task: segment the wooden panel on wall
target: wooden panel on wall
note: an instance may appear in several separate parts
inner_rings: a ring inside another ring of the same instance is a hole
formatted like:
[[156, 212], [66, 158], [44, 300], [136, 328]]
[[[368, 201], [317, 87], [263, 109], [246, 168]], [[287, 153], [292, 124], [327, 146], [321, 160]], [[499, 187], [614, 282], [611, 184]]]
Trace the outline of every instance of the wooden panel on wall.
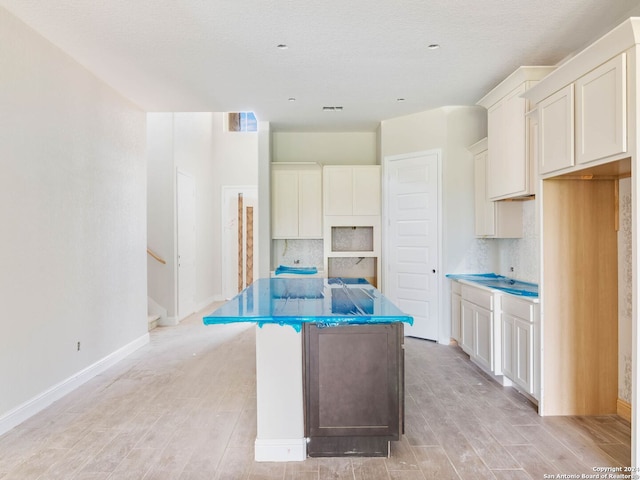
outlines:
[[243, 220], [244, 213], [243, 198], [243, 194], [239, 192], [238, 197], [237, 220], [238, 242], [238, 292], [242, 291], [244, 287], [244, 273], [243, 268], [244, 260], [243, 229], [244, 231]]
[[253, 283], [253, 260], [254, 252], [253, 248], [254, 244], [253, 216], [253, 207], [249, 206], [246, 209], [246, 283], [245, 281], [247, 287]]
[[543, 388], [541, 406], [543, 415], [592, 415], [616, 413], [618, 368], [617, 363], [617, 239], [615, 227], [615, 180], [569, 180], [560, 179], [543, 181], [543, 284], [542, 299], [544, 311], [543, 342]]

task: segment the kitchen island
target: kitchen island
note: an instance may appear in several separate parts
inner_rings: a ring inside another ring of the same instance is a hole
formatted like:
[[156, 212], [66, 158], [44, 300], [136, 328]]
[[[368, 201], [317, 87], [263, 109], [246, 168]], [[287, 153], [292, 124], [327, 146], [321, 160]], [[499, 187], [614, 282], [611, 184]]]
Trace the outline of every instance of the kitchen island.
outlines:
[[375, 456], [388, 453], [388, 441], [398, 439], [401, 433], [404, 395], [403, 372], [402, 325], [413, 321], [371, 285], [362, 279], [316, 278], [273, 278], [258, 280], [213, 313], [203, 318], [205, 325], [236, 322], [255, 322], [258, 326], [256, 333], [257, 433], [255, 444], [255, 461], [300, 461], [309, 456], [339, 456], [344, 455]]

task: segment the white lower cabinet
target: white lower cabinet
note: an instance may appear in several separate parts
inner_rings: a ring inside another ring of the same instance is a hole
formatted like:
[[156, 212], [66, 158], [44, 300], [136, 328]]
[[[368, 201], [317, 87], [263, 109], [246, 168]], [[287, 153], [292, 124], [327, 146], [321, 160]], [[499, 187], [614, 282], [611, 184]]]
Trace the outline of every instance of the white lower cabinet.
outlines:
[[454, 340], [460, 344], [461, 340], [461, 285], [457, 282], [452, 282], [451, 313], [452, 320], [451, 329], [451, 336]]
[[461, 332], [459, 344], [463, 351], [470, 355], [470, 356], [474, 354], [475, 346], [475, 310], [474, 305], [467, 301], [461, 299], [460, 308], [460, 324]]
[[476, 339], [474, 351], [476, 362], [490, 371], [494, 371], [493, 350], [494, 350], [493, 335], [494, 327], [493, 312], [477, 307], [474, 312], [475, 318], [475, 337]]
[[539, 336], [538, 303], [531, 300], [505, 295], [502, 300], [502, 358], [503, 374], [511, 380], [519, 389], [539, 400], [540, 371], [539, 362]]
[[[499, 312], [502, 294], [498, 292], [465, 284], [452, 287], [452, 332], [458, 332], [458, 338], [454, 337], [462, 349], [469, 355], [471, 360], [496, 378], [500, 382], [504, 384], [502, 377], [502, 361], [500, 336], [501, 328], [499, 321]], [[459, 301], [459, 310], [455, 305]], [[458, 287], [461, 293], [455, 292]]]
[[452, 338], [456, 340], [464, 352], [468, 354], [471, 360], [491, 375], [500, 383], [506, 386], [515, 385], [517, 389], [538, 401], [540, 394], [540, 342], [539, 311], [537, 298], [520, 297], [490, 289], [474, 286], [454, 280], [451, 287]]

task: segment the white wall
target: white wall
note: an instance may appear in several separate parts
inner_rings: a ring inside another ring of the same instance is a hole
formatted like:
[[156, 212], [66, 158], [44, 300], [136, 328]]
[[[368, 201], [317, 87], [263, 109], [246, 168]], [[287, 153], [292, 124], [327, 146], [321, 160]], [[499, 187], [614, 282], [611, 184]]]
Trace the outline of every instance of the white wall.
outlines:
[[270, 127], [269, 122], [262, 121], [258, 123], [258, 200], [261, 211], [261, 220], [258, 227], [259, 251], [259, 276], [265, 278], [270, 275], [271, 259], [271, 223], [270, 219], [271, 205], [270, 166], [272, 155], [272, 145]]
[[149, 296], [167, 310], [167, 324], [176, 323], [176, 257], [175, 230], [176, 226], [175, 207], [175, 176], [178, 169], [194, 176], [196, 184], [196, 305], [199, 310], [214, 301], [223, 300], [222, 287], [222, 186], [237, 186], [258, 185], [258, 133], [225, 132], [224, 127], [224, 113], [149, 113], [147, 134], [149, 167], [148, 172], [149, 191], [148, 222], [149, 246], [167, 261], [167, 266], [149, 259]]
[[[486, 242], [475, 238], [474, 234], [473, 173], [473, 158], [467, 147], [486, 136], [486, 109], [479, 107], [445, 107], [384, 121], [381, 125], [380, 151], [383, 157], [437, 149], [442, 150], [442, 249], [440, 253], [444, 270], [441, 274], [441, 278], [448, 273], [472, 272], [485, 271], [493, 265], [495, 255]], [[444, 280], [440, 298], [443, 315], [440, 319], [440, 342], [448, 343], [450, 335], [450, 283]]]
[[363, 164], [380, 164], [377, 152], [377, 132], [272, 132], [272, 153], [274, 162], [313, 162], [323, 164], [344, 164], [348, 165]]
[[175, 206], [176, 184], [175, 177], [173, 119], [173, 113], [149, 113], [147, 119], [147, 246], [167, 262], [165, 266], [147, 255], [148, 296], [165, 310], [162, 321], [168, 323], [176, 323], [175, 319], [177, 306], [176, 285], [176, 241], [174, 232], [175, 226]]
[[0, 8], [0, 165], [0, 214], [2, 233], [0, 237], [0, 291], [2, 310], [0, 324], [0, 428], [19, 416], [30, 400], [46, 392], [34, 408], [53, 398], [60, 384], [124, 347], [148, 341], [146, 311], [145, 114], [1, 7]]

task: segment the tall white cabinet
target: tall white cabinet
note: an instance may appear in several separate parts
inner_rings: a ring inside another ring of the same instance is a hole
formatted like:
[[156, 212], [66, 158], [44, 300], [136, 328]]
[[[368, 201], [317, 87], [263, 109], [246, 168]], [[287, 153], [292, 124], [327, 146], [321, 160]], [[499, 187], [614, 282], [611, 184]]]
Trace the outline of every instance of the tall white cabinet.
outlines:
[[329, 276], [354, 277], [363, 277], [376, 286], [380, 285], [381, 265], [381, 167], [377, 165], [325, 165], [323, 169], [324, 249], [325, 270]]

